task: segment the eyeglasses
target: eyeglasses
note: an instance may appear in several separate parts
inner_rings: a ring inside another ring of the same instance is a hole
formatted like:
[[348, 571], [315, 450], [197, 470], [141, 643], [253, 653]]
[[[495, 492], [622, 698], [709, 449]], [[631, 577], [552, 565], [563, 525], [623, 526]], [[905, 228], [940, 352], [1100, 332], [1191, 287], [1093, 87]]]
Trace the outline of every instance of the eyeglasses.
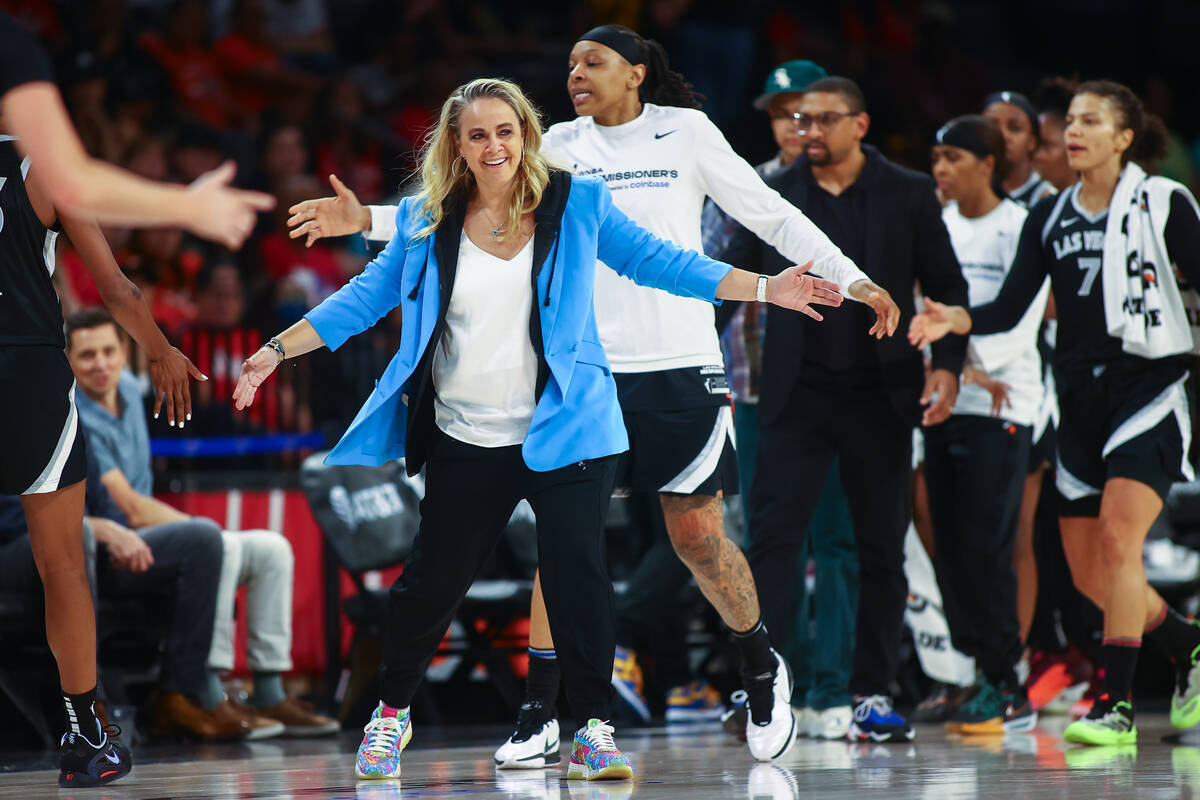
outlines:
[[785, 113], [776, 116], [775, 118], [789, 121], [801, 132], [817, 128], [829, 130], [835, 126], [843, 119], [848, 117], [857, 116], [858, 112], [844, 112], [826, 111], [815, 115], [796, 112], [789, 114]]

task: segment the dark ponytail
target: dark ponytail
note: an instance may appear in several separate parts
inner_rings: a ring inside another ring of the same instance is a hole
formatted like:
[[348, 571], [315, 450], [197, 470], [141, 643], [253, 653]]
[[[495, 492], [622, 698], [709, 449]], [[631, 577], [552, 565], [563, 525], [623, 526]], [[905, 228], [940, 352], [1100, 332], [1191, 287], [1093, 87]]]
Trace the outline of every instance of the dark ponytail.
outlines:
[[646, 58], [646, 77], [639, 90], [639, 97], [642, 101], [664, 106], [698, 109], [702, 107], [703, 95], [697, 93], [681, 73], [670, 69], [667, 53], [661, 44], [651, 39], [645, 39], [639, 36]]
[[1122, 155], [1122, 164], [1133, 161], [1149, 170], [1167, 154], [1168, 136], [1164, 122], [1156, 115], [1147, 113], [1140, 99], [1127, 87], [1111, 80], [1086, 81], [1077, 88], [1075, 95], [1092, 94], [1109, 100], [1118, 116], [1117, 129], [1131, 129], [1135, 135], [1130, 146]]

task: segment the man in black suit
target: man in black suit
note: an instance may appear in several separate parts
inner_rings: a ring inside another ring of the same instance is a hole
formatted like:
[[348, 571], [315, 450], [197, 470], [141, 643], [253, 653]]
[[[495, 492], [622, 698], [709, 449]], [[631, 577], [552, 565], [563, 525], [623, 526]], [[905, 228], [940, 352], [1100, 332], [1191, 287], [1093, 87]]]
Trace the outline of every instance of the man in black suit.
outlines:
[[[820, 325], [798, 313], [771, 310], [766, 327], [760, 393], [760, 439], [756, 477], [750, 497], [749, 561], [758, 585], [764, 623], [771, 632], [790, 630], [786, 616], [805, 533], [834, 456], [839, 456], [841, 478], [851, 508], [860, 560], [860, 586], [854, 666], [850, 686], [857, 707], [850, 738], [874, 741], [911, 741], [912, 727], [890, 707], [889, 688], [896, 676], [907, 587], [903, 570], [905, 534], [912, 516], [911, 467], [913, 426], [939, 424], [952, 413], [967, 342], [964, 336], [933, 347], [932, 370], [925, 371], [921, 354], [903, 336], [874, 338], [866, 334], [873, 317], [869, 306], [852, 302], [828, 313]], [[805, 140], [805, 152], [792, 166], [766, 180], [817, 225], [897, 301], [904, 327], [912, 317], [915, 283], [929, 296], [967, 299], [967, 288], [943, 222], [930, 176], [896, 166], [862, 140], [869, 128], [863, 95], [853, 80], [828, 76], [808, 85], [795, 120]], [[788, 265], [784, 257], [743, 229], [719, 258], [772, 275]]]

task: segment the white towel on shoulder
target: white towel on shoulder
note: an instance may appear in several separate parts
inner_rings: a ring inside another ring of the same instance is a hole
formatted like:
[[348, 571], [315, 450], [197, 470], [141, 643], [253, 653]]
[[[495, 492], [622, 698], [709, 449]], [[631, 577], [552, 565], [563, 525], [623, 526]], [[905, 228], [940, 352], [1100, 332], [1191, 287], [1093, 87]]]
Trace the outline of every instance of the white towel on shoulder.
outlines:
[[1158, 358], [1197, 351], [1187, 309], [1193, 309], [1192, 319], [1200, 318], [1195, 312], [1200, 311], [1200, 297], [1192, 287], [1182, 292], [1165, 246], [1164, 233], [1173, 192], [1182, 190], [1195, 206], [1195, 201], [1182, 185], [1169, 179], [1147, 175], [1137, 164], [1129, 163], [1123, 169], [1111, 201], [1106, 226], [1102, 272], [1107, 333], [1122, 340], [1124, 352], [1147, 358]]

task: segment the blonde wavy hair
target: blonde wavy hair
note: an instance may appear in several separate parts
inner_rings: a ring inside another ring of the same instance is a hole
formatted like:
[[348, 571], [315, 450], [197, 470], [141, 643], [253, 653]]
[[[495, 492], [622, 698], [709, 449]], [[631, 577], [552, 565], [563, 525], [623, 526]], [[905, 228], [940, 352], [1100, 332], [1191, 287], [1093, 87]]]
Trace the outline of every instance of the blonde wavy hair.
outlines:
[[421, 153], [420, 188], [417, 194], [416, 212], [429, 222], [414, 234], [414, 242], [434, 233], [444, 218], [448, 199], [459, 194], [468, 195], [476, 183], [470, 169], [454, 169], [459, 153], [458, 145], [460, 117], [463, 109], [477, 100], [491, 98], [506, 102], [516, 115], [523, 139], [523, 152], [514, 177], [514, 184], [502, 227], [505, 236], [510, 232], [519, 230], [523, 215], [531, 212], [539, 205], [550, 175], [550, 165], [541, 152], [542, 131], [538, 112], [517, 84], [502, 79], [480, 78], [458, 87], [443, 104], [437, 125], [428, 135]]

